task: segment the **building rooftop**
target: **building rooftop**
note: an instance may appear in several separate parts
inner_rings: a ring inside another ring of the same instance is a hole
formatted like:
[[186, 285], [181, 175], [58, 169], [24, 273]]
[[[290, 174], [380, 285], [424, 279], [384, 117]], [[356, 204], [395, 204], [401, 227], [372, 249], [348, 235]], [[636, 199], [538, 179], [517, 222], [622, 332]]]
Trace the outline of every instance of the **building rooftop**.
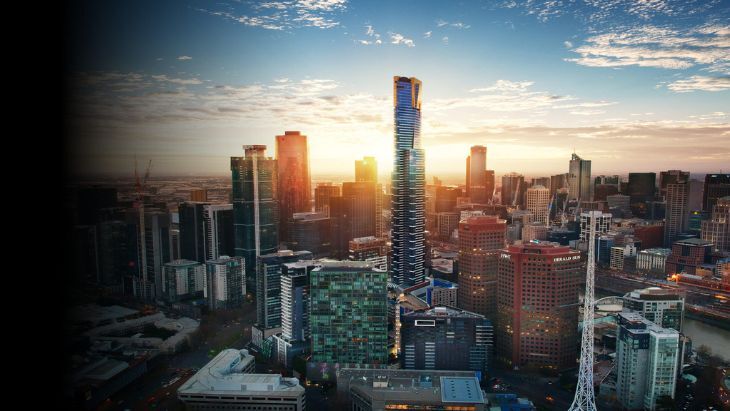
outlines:
[[342, 271], [351, 272], [385, 272], [386, 270], [378, 269], [374, 267], [373, 263], [365, 261], [350, 261], [348, 260], [342, 261], [322, 259], [319, 266], [313, 269], [313, 272], [344, 272]]
[[431, 370], [366, 370], [362, 372], [350, 369], [345, 369], [338, 372], [338, 381], [344, 380], [349, 388], [376, 401], [388, 403], [430, 405], [486, 404], [485, 398], [474, 372]]
[[218, 259], [208, 260], [207, 259], [206, 263], [215, 264], [224, 264], [237, 259], [242, 259], [242, 257], [233, 257], [225, 255], [221, 255]]
[[478, 380], [474, 377], [443, 377], [440, 379], [441, 387], [441, 399], [443, 403], [484, 403], [484, 396], [479, 385]]
[[709, 241], [704, 240], [697, 238], [689, 238], [687, 239], [679, 240], [674, 242], [674, 244], [688, 245], [699, 246], [711, 246], [713, 243]]
[[404, 314], [403, 316], [422, 316], [441, 317], [464, 318], [485, 318], [482, 315], [457, 308], [453, 307], [443, 306], [436, 307], [423, 309]]
[[312, 221], [325, 220], [330, 218], [324, 213], [318, 212], [304, 212], [300, 213], [294, 213], [292, 217], [293, 220], [304, 221]]
[[622, 312], [618, 314], [619, 316], [619, 325], [626, 322], [635, 325], [633, 326], [640, 325], [636, 328], [631, 327], [626, 329], [633, 334], [647, 334], [649, 333], [661, 336], [668, 337], [676, 336], [678, 339], [679, 334], [676, 330], [662, 327], [648, 320], [638, 313], [634, 312]]
[[671, 249], [667, 248], [648, 248], [650, 249], [645, 249], [640, 251], [640, 253], [651, 254], [653, 254], [665, 256], [669, 255], [671, 253]]
[[184, 267], [196, 265], [200, 265], [200, 263], [199, 262], [185, 259], [180, 259], [165, 263], [165, 266], [174, 267]]
[[624, 298], [642, 299], [651, 300], [655, 300], [659, 299], [663, 300], [671, 298], [674, 299], [678, 299], [682, 298], [680, 290], [669, 289], [665, 289], [657, 287], [649, 287], [644, 289], [638, 289], [625, 294]]
[[222, 351], [177, 390], [182, 394], [221, 394], [233, 392], [240, 394], [253, 392], [264, 393], [275, 391], [279, 394], [287, 391], [297, 394], [305, 390], [300, 386], [296, 378], [285, 378], [278, 374], [250, 374], [244, 373], [245, 369], [254, 361], [254, 357], [249, 354], [247, 350], [226, 349]]

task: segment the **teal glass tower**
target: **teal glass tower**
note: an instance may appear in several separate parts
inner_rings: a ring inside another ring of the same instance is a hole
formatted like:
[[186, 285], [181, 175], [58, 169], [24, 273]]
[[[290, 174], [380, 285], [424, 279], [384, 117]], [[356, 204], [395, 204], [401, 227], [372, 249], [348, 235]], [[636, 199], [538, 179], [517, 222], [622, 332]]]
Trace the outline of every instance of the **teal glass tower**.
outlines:
[[276, 252], [278, 248], [278, 216], [277, 189], [277, 160], [265, 156], [266, 145], [245, 145], [245, 157], [231, 157], [233, 214], [234, 232], [234, 246], [236, 256], [245, 258], [247, 289], [252, 292], [256, 291], [255, 271], [258, 256]]
[[320, 266], [313, 269], [310, 275], [310, 326], [312, 353], [311, 362], [333, 364], [377, 364], [386, 365], [388, 357], [387, 338], [387, 271], [374, 268], [368, 263], [353, 261], [323, 261]]
[[425, 218], [425, 176], [424, 153], [421, 147], [421, 100], [422, 84], [420, 80], [413, 78], [394, 76], [394, 146], [395, 152], [392, 179], [392, 281], [400, 286], [407, 287], [422, 282], [424, 278], [424, 266], [425, 248], [424, 244]]

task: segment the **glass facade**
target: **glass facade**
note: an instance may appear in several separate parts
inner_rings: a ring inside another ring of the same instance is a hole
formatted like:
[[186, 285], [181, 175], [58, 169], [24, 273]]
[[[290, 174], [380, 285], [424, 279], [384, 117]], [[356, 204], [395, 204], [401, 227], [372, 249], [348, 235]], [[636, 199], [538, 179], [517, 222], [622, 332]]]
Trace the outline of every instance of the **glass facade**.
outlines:
[[421, 117], [421, 83], [419, 79], [395, 76], [394, 81], [394, 148], [395, 152], [392, 179], [392, 275], [394, 283], [403, 286], [409, 286], [422, 282], [424, 278], [425, 189], [424, 153], [421, 147], [420, 135]]
[[281, 312], [282, 308], [281, 297], [281, 279], [283, 264], [299, 261], [312, 259], [312, 253], [308, 251], [299, 251], [284, 250], [274, 253], [260, 256], [258, 260], [257, 269], [256, 289], [257, 321], [260, 326], [266, 329], [280, 327], [281, 325]]
[[310, 286], [310, 326], [312, 346], [311, 363], [387, 364], [388, 353], [387, 348], [387, 271], [372, 268], [369, 264], [361, 262], [327, 262], [311, 271]]
[[[278, 250], [278, 208], [276, 191], [277, 171], [277, 161], [264, 156], [266, 146], [262, 145], [244, 146], [245, 152], [245, 157], [231, 157], [233, 214], [235, 255], [245, 258], [246, 273], [253, 273], [256, 266], [257, 256], [274, 252]], [[249, 275], [247, 286], [249, 290], [256, 291], [255, 276]]]

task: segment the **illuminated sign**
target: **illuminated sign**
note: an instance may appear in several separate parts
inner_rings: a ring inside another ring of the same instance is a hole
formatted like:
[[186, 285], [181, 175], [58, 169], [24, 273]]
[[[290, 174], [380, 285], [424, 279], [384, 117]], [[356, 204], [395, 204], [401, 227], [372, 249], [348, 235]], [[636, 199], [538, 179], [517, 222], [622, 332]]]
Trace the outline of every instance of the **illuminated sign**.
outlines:
[[578, 260], [580, 259], [580, 255], [574, 255], [576, 256], [564, 257], [556, 257], [552, 260], [555, 262], [569, 261], [574, 260]]

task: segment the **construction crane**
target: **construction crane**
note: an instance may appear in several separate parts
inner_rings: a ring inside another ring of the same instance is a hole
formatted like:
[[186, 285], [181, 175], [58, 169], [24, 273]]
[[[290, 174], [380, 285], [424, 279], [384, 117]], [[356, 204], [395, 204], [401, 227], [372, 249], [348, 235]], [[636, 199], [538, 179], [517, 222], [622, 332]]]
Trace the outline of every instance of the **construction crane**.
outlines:
[[146, 238], [144, 211], [144, 198], [143, 194], [147, 187], [147, 182], [150, 175], [152, 160], [149, 161], [144, 175], [141, 181], [139, 176], [137, 162], [135, 157], [135, 198], [134, 207], [138, 209], [139, 219], [139, 242], [140, 264], [140, 268], [142, 280], [142, 294], [145, 299], [148, 299], [147, 290], [148, 283], [147, 272]]

